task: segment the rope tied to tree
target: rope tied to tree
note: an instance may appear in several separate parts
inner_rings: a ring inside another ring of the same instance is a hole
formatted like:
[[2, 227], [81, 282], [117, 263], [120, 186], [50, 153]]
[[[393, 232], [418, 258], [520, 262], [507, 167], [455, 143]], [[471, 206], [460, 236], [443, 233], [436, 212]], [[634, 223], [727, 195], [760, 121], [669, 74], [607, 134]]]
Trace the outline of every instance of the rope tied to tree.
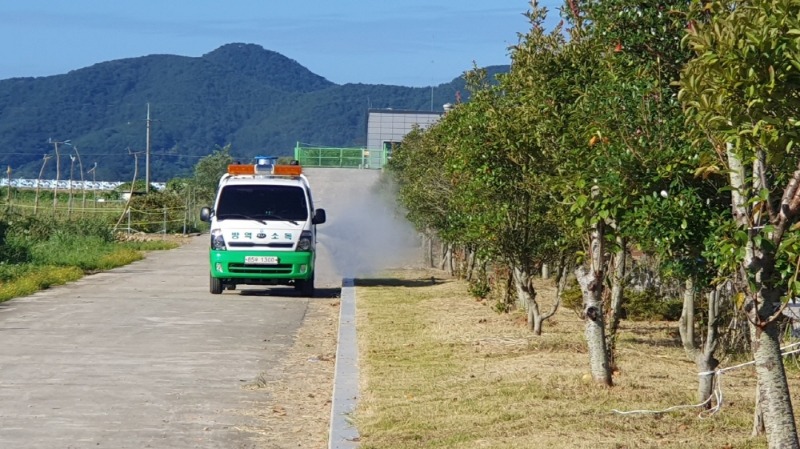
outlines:
[[[678, 405], [659, 410], [643, 410], [621, 411], [616, 409], [612, 409], [613, 413], [620, 415], [653, 414], [663, 414], [678, 410], [700, 408], [704, 409], [697, 416], [702, 419], [713, 416], [721, 410], [723, 404], [722, 375], [724, 373], [755, 364], [754, 359], [740, 364], [724, 368], [720, 368], [710, 371], [699, 372], [698, 377], [714, 375], [714, 389], [711, 395], [703, 402], [696, 404]], [[783, 357], [798, 353], [800, 353], [800, 348], [789, 351], [785, 350], [796, 346], [800, 346], [800, 341], [786, 346], [780, 349]], [[707, 405], [714, 404], [709, 408]]]

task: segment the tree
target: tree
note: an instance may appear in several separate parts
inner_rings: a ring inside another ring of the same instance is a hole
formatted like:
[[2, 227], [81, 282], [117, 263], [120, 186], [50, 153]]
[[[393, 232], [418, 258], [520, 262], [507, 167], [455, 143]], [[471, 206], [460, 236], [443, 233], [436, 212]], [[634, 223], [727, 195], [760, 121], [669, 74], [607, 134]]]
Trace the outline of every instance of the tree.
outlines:
[[556, 155], [560, 146], [560, 137], [568, 125], [563, 115], [563, 108], [574, 100], [574, 95], [563, 88], [561, 74], [565, 70], [569, 70], [571, 62], [564, 51], [566, 38], [560, 25], [546, 33], [544, 26], [547, 10], [533, 2], [527, 15], [532, 27], [511, 50], [512, 65], [508, 74], [499, 76], [500, 84], [496, 89], [499, 101], [487, 113], [486, 118], [491, 124], [487, 135], [497, 146], [506, 171], [491, 170], [494, 175], [505, 175], [505, 181], [496, 183], [506, 187], [500, 195], [506, 205], [503, 216], [512, 221], [506, 226], [505, 239], [518, 239], [517, 244], [507, 244], [502, 253], [512, 267], [517, 294], [528, 310], [528, 323], [534, 333], [540, 334], [543, 320], [550, 318], [557, 311], [558, 301], [546, 314], [540, 311], [532, 281], [534, 274], [545, 264], [566, 265], [567, 255], [575, 252], [579, 246], [578, 239], [564, 225], [567, 218], [558, 186], [562, 178]]
[[800, 2], [793, 0], [762, 0], [739, 2], [722, 0], [694, 4], [685, 41], [695, 55], [682, 72], [680, 98], [685, 107], [688, 120], [698, 128], [697, 138], [711, 143], [727, 173], [731, 197], [731, 219], [734, 231], [723, 248], [731, 250], [716, 256], [742, 274], [738, 288], [743, 292], [742, 309], [750, 321], [754, 357], [767, 438], [771, 448], [800, 448], [781, 352], [777, 319], [784, 302], [800, 293], [800, 284], [796, 282], [799, 259], [797, 222], [800, 211], [800, 159], [796, 145], [800, 132], [800, 98], [796, 95], [800, 82]]
[[[456, 172], [465, 173], [458, 192], [459, 204], [464, 204], [471, 244], [478, 249], [480, 256], [510, 267], [519, 302], [527, 311], [529, 328], [537, 335], [541, 335], [543, 322], [555, 314], [559, 302], [554, 303], [548, 313], [541, 312], [532, 280], [543, 264], [558, 260], [561, 237], [556, 204], [550, 196], [549, 179], [553, 169], [530, 132], [532, 114], [526, 107], [529, 103], [514, 88], [514, 76], [501, 78], [498, 86], [483, 84], [473, 91], [470, 103], [456, 107], [443, 121], [454, 125], [447, 137], [454, 150], [452, 166]], [[467, 76], [468, 81], [480, 85], [472, 76], [481, 77], [480, 72]]]
[[195, 185], [198, 201], [209, 204], [213, 201], [219, 181], [222, 175], [226, 173], [228, 165], [233, 163], [233, 158], [230, 153], [231, 149], [231, 145], [229, 144], [224, 147], [218, 147], [213, 153], [200, 159], [195, 166], [194, 171], [193, 184]]
[[[710, 145], [692, 147], [675, 84], [683, 66], [692, 54], [678, 44], [684, 33], [687, 4], [681, 1], [655, 2], [632, 2], [628, 0], [604, 0], [581, 3], [588, 21], [585, 26], [584, 40], [591, 40], [597, 66], [595, 83], [586, 90], [586, 99], [579, 114], [593, 126], [590, 147], [602, 150], [592, 154], [599, 164], [615, 176], [594, 176], [608, 201], [615, 244], [614, 272], [611, 276], [611, 309], [607, 325], [608, 345], [613, 360], [620, 307], [622, 300], [626, 248], [629, 242], [660, 260], [661, 276], [684, 284], [684, 306], [679, 329], [688, 357], [696, 363], [700, 372], [712, 371], [718, 363], [714, 356], [718, 335], [715, 303], [709, 304], [709, 326], [703, 351], [698, 348], [694, 334], [697, 293], [717, 291], [710, 281], [717, 273], [715, 267], [702, 258], [705, 243], [714, 233], [715, 217], [721, 213], [724, 195], [718, 191], [721, 176], [712, 171], [697, 171], [698, 163], [712, 159]], [[702, 378], [698, 401], [705, 401], [711, 394], [713, 376]], [[719, 294], [708, 296], [719, 301]]]

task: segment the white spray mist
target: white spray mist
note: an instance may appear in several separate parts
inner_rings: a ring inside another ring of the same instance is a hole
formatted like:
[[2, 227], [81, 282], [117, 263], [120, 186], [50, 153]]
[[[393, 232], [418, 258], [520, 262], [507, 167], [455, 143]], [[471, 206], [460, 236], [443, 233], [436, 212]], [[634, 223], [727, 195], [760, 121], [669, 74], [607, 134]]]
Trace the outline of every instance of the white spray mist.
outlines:
[[[340, 277], [351, 278], [372, 276], [391, 268], [402, 268], [420, 265], [422, 259], [419, 235], [405, 218], [394, 201], [394, 194], [374, 176], [371, 184], [356, 191], [342, 192], [335, 198], [328, 199], [326, 207], [328, 222], [318, 227], [318, 244], [328, 252]], [[385, 188], [379, 190], [379, 185]]]

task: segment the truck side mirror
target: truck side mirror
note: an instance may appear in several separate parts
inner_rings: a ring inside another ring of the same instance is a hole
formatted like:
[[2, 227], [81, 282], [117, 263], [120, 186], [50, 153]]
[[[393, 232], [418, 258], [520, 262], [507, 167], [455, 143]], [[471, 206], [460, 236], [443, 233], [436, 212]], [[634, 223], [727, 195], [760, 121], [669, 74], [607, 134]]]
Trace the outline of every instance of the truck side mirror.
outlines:
[[211, 212], [209, 207], [202, 207], [200, 211], [200, 220], [206, 222], [210, 222], [211, 218]]
[[316, 225], [317, 224], [322, 224], [326, 222], [326, 213], [324, 209], [316, 209], [314, 213], [314, 215], [312, 219], [312, 224]]

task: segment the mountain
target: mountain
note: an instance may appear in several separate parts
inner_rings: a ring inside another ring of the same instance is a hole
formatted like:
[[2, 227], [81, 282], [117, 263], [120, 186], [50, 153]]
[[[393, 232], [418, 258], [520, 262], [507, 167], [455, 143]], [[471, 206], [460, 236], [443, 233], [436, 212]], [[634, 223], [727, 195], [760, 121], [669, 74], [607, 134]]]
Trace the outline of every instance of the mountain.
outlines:
[[[0, 166], [11, 166], [14, 177], [36, 178], [44, 165], [43, 178], [55, 178], [54, 145], [48, 140], [69, 141], [72, 146], [60, 145], [61, 179], [69, 178], [70, 164], [77, 180], [80, 171], [67, 155], [77, 154], [85, 172], [96, 162], [96, 180], [130, 180], [138, 157], [139, 177], [143, 176], [148, 104], [150, 108], [151, 176], [152, 181], [165, 181], [177, 176], [188, 176], [198, 159], [229, 143], [235, 156], [246, 159], [258, 154], [289, 155], [297, 142], [326, 146], [364, 146], [366, 139], [366, 112], [371, 108], [441, 111], [443, 104], [454, 102], [458, 92], [466, 95], [464, 80], [459, 76], [449, 83], [423, 88], [383, 85], [351, 84], [339, 85], [313, 73], [292, 59], [254, 44], [233, 43], [225, 45], [200, 57], [154, 55], [104, 62], [57, 76], [0, 80], [0, 149]], [[490, 74], [507, 71], [507, 66], [488, 67]]]

